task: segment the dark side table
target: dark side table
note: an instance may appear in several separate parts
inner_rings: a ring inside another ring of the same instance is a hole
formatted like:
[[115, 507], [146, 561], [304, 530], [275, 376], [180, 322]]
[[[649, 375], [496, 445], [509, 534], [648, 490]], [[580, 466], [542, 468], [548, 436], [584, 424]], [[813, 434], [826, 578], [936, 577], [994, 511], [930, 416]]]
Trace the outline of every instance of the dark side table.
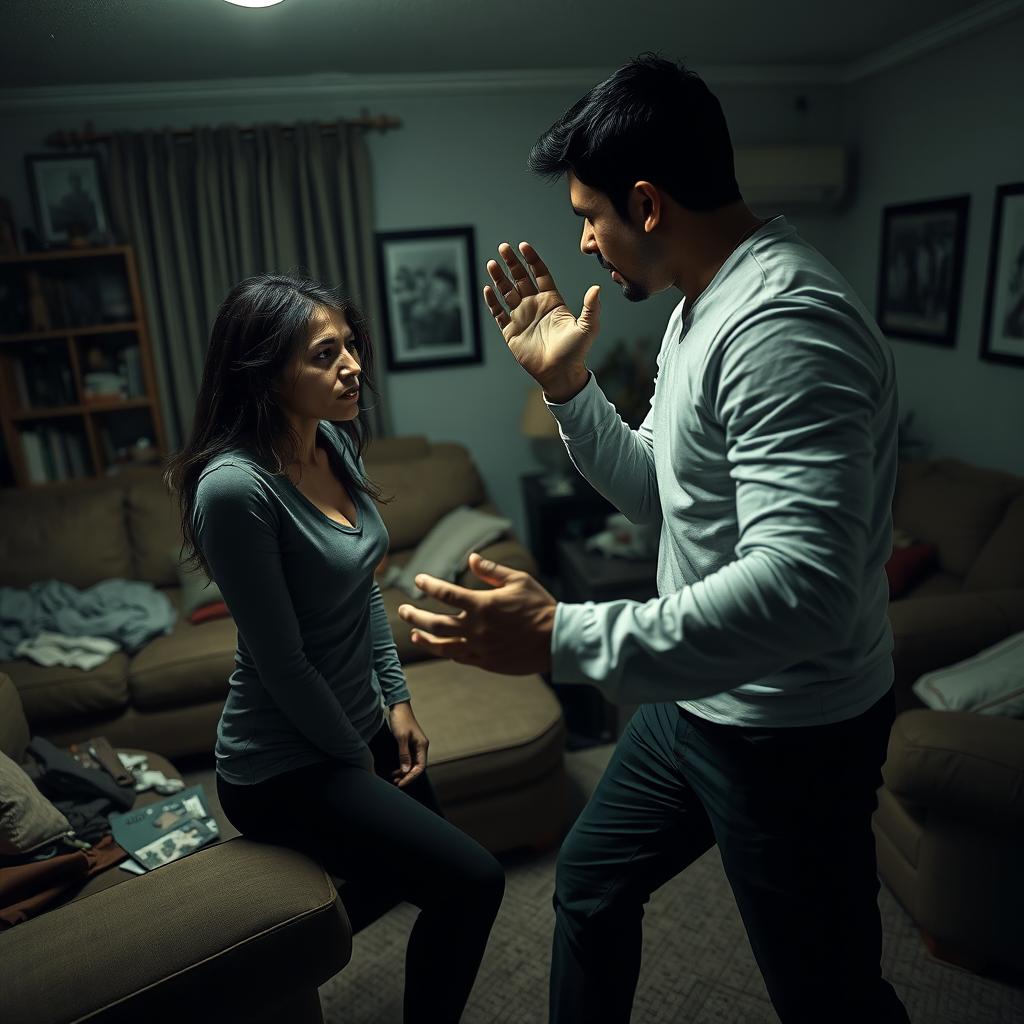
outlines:
[[[656, 577], [656, 560], [634, 560], [605, 556], [598, 552], [587, 552], [584, 540], [561, 540], [556, 544], [560, 601], [566, 603], [599, 602], [623, 599], [646, 601], [657, 596]], [[596, 687], [583, 684], [552, 684], [562, 704], [571, 743], [576, 746], [616, 740], [638, 705], [615, 705], [608, 702]]]

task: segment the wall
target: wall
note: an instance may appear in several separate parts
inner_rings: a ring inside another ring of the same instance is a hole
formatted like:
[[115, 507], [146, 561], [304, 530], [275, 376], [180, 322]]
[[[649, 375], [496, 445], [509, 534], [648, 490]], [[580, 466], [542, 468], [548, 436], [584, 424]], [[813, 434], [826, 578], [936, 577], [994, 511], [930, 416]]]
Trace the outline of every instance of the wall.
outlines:
[[[129, 89], [111, 98], [35, 93], [30, 105], [10, 99], [0, 103], [0, 131], [5, 155], [0, 164], [0, 193], [13, 199], [18, 224], [32, 223], [22, 155], [45, 150], [42, 141], [53, 129], [79, 127], [89, 118], [98, 130], [187, 126], [196, 123], [314, 120], [356, 115], [366, 108], [402, 118], [401, 130], [369, 136], [375, 170], [377, 226], [381, 231], [470, 224], [475, 228], [480, 272], [500, 241], [529, 239], [547, 259], [571, 308], [578, 309], [589, 283], [603, 282], [603, 328], [592, 362], [619, 337], [660, 339], [666, 319], [680, 296], [666, 293], [638, 306], [625, 302], [591, 259], [583, 259], [578, 250], [579, 221], [570, 213], [565, 182], [550, 185], [533, 178], [524, 169], [525, 156], [538, 134], [583, 93], [587, 79], [552, 76], [552, 84], [539, 85], [528, 76], [517, 76], [498, 88], [482, 79], [471, 89], [463, 83], [378, 87], [362, 96], [350, 86], [333, 98], [326, 90], [309, 89], [309, 96], [293, 81], [257, 98], [210, 83], [187, 83], [174, 90]], [[434, 440], [460, 440], [471, 449], [495, 501], [522, 526], [518, 477], [538, 468], [519, 432], [519, 416], [530, 381], [515, 363], [480, 302], [485, 359], [481, 366], [396, 373], [387, 382], [396, 433], [423, 433]], [[836, 141], [842, 121], [842, 90], [833, 86], [800, 87], [772, 84], [718, 86], [712, 79], [729, 119], [734, 142]], [[808, 237], [827, 252], [831, 249], [835, 217], [795, 218]], [[797, 95], [807, 98], [805, 110], [797, 110]]]
[[970, 197], [964, 279], [956, 347], [952, 349], [893, 338], [903, 407], [915, 411], [915, 428], [931, 442], [932, 452], [1024, 474], [1024, 368], [979, 360], [995, 189], [1000, 184], [1024, 180], [1024, 143], [1020, 106], [1024, 90], [1024, 17], [1018, 17], [850, 86], [847, 97], [847, 131], [860, 156], [856, 201], [838, 224], [834, 259], [862, 296], [875, 297], [883, 206], [968, 193]]

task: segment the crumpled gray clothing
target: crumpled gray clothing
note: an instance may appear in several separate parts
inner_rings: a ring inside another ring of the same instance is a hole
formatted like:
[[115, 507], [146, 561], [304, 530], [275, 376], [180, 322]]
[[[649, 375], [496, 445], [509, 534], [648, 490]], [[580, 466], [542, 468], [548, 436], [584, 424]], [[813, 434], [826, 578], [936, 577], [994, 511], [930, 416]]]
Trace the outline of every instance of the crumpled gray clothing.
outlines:
[[130, 653], [134, 653], [153, 637], [171, 632], [178, 615], [167, 596], [148, 583], [116, 578], [102, 581], [83, 590], [55, 579], [32, 583], [27, 590], [0, 586], [0, 661], [11, 660], [19, 643], [45, 630], [72, 636], [101, 636], [114, 641]]

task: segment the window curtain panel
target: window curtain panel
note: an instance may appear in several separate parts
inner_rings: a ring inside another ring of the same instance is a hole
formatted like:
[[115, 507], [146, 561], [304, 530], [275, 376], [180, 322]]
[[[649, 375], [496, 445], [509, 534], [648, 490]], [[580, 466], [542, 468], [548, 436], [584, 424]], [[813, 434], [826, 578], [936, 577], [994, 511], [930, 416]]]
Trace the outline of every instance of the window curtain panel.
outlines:
[[[217, 308], [232, 286], [246, 277], [263, 272], [301, 271], [348, 295], [370, 320], [372, 337], [380, 320], [373, 233], [373, 182], [363, 129], [340, 122], [335, 133], [325, 134], [317, 124], [263, 125], [242, 132], [236, 127], [196, 127], [191, 136], [175, 137], [170, 130], [113, 133], [110, 152], [110, 193], [113, 220], [119, 235], [134, 244], [156, 363], [160, 401], [170, 446], [181, 447], [190, 432], [210, 330]], [[375, 378], [381, 398], [363, 413], [377, 437], [390, 433], [384, 400], [383, 359], [377, 358]]]

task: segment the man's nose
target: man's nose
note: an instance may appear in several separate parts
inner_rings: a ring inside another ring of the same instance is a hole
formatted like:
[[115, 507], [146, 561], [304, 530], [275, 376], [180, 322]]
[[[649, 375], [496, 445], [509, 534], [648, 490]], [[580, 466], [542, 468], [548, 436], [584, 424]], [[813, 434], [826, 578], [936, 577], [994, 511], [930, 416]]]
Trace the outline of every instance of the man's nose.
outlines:
[[596, 252], [596, 243], [594, 234], [589, 223], [585, 223], [581, 234], [580, 249], [582, 254], [586, 255], [590, 255]]

